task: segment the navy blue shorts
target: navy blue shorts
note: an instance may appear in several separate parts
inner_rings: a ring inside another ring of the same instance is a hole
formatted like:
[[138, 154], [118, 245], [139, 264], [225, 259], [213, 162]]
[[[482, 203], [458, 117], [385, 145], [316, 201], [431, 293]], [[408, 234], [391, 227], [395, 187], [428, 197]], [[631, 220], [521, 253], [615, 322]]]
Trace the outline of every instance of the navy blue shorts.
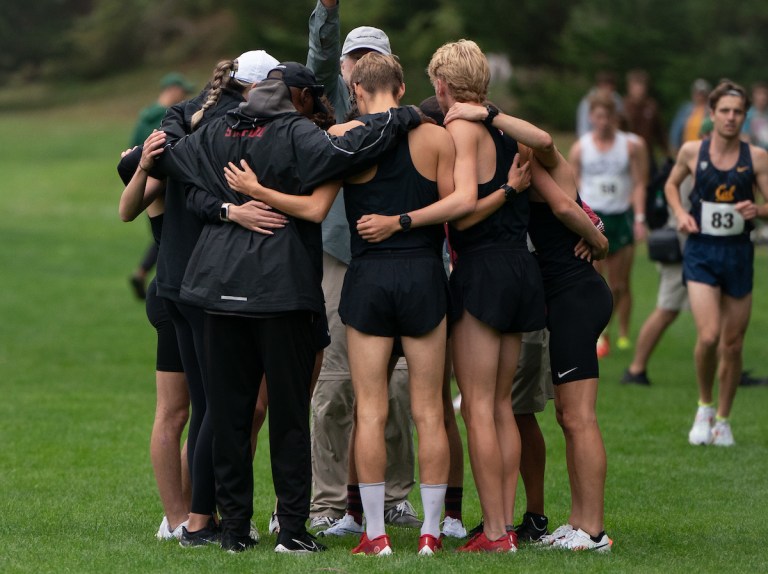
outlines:
[[394, 337], [399, 336], [416, 337], [424, 335], [436, 328], [447, 314], [448, 304], [448, 285], [442, 260], [438, 253], [423, 255], [410, 252], [406, 254], [390, 253], [353, 258], [344, 278], [339, 309], [339, 315], [343, 323], [363, 333], [384, 337]]
[[697, 282], [720, 288], [723, 293], [734, 298], [741, 298], [751, 293], [753, 289], [754, 265], [754, 247], [750, 240], [732, 241], [712, 240], [691, 235], [686, 242], [683, 257], [683, 282], [691, 281]]
[[524, 248], [482, 248], [477, 250], [460, 254], [450, 278], [452, 308], [450, 318], [452, 322], [460, 319], [464, 310], [480, 321], [503, 333], [519, 333], [539, 330], [545, 327], [545, 303], [540, 268], [533, 255]]

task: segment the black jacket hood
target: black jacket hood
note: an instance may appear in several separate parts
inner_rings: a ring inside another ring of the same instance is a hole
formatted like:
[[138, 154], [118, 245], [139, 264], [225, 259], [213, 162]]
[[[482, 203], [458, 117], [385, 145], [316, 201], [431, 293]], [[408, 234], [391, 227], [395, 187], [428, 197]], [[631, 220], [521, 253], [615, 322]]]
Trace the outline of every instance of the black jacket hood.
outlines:
[[230, 128], [238, 130], [249, 129], [265, 123], [279, 116], [292, 113], [298, 114], [291, 100], [290, 91], [283, 81], [275, 79], [262, 81], [250, 91], [247, 101], [240, 104], [237, 109], [231, 110], [227, 113], [227, 123]]

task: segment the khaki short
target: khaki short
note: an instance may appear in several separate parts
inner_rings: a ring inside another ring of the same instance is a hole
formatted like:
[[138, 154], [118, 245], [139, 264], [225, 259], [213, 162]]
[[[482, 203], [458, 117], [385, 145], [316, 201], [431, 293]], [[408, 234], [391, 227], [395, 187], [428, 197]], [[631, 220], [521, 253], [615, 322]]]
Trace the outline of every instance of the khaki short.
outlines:
[[682, 264], [661, 264], [657, 264], [660, 275], [660, 279], [656, 307], [660, 309], [671, 311], [680, 311], [688, 306], [687, 290], [682, 281]]
[[521, 351], [512, 389], [513, 412], [517, 415], [538, 413], [544, 410], [548, 400], [554, 398], [554, 394], [549, 357], [549, 332], [545, 329], [523, 334]]

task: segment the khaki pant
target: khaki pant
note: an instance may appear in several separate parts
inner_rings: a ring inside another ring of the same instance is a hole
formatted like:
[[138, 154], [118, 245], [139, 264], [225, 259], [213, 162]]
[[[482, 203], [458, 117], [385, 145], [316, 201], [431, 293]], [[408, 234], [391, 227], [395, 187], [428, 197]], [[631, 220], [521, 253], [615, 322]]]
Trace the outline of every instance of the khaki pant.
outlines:
[[[353, 417], [354, 394], [349, 372], [345, 327], [338, 314], [340, 296], [347, 265], [324, 252], [323, 257], [323, 284], [331, 343], [325, 350], [322, 368], [311, 402], [312, 422], [312, 456], [313, 492], [310, 517], [325, 516], [336, 518], [343, 516], [346, 506], [348, 471], [348, 449]], [[393, 372], [389, 387], [389, 416], [385, 432], [387, 456], [385, 507], [390, 508], [405, 500], [414, 484], [414, 452], [407, 371], [401, 359]]]
[[549, 334], [546, 328], [538, 331], [523, 334], [521, 350], [512, 389], [512, 396], [513, 410], [516, 415], [540, 413], [545, 409], [547, 401], [554, 398], [554, 394], [548, 348], [549, 342]]

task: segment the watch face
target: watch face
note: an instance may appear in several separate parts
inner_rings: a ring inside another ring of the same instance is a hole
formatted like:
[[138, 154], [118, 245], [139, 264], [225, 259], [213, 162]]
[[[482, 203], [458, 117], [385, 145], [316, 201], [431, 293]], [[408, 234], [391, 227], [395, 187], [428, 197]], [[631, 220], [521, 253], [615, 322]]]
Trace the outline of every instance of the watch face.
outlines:
[[400, 216], [400, 224], [403, 230], [409, 230], [411, 225], [412, 221], [411, 217], [407, 214], [404, 214]]

